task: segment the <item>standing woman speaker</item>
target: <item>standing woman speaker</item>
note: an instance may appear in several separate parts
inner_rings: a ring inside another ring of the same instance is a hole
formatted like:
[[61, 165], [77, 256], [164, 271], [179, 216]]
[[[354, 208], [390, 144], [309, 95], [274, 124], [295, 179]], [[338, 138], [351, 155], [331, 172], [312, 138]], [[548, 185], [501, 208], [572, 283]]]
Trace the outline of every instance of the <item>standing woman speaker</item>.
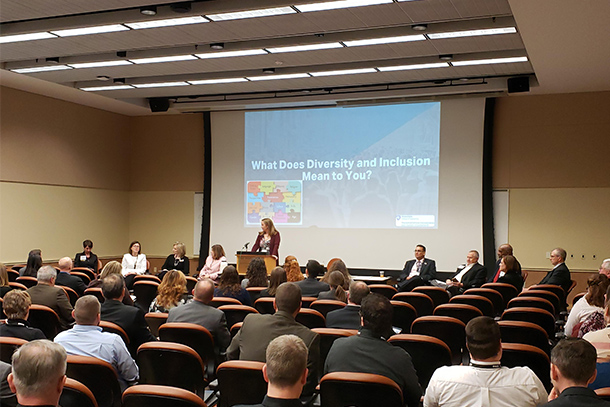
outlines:
[[280, 239], [280, 233], [276, 230], [272, 220], [269, 218], [265, 218], [261, 220], [261, 226], [262, 230], [259, 232], [255, 243], [252, 249], [252, 252], [259, 252], [268, 254], [273, 256], [276, 261], [276, 265], [278, 264]]

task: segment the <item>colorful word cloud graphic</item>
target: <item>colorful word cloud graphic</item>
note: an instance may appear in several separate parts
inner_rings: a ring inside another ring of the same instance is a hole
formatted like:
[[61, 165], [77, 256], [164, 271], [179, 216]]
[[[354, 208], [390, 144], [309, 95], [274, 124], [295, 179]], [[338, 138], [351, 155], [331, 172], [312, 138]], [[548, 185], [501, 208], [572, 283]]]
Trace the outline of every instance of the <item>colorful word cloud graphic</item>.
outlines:
[[285, 224], [302, 225], [302, 189], [303, 185], [301, 180], [284, 180], [280, 181], [247, 181], [246, 218], [246, 225], [259, 225], [262, 218], [271, 218], [275, 224]]

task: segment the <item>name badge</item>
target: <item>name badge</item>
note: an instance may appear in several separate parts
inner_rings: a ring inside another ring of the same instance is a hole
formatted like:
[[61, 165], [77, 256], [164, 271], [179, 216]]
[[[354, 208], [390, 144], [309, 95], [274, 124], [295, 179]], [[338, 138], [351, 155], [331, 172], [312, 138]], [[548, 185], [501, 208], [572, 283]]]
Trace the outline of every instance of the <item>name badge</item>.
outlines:
[[81, 255], [80, 257], [80, 261], [84, 262], [84, 261], [88, 260], [87, 259], [86, 255]]

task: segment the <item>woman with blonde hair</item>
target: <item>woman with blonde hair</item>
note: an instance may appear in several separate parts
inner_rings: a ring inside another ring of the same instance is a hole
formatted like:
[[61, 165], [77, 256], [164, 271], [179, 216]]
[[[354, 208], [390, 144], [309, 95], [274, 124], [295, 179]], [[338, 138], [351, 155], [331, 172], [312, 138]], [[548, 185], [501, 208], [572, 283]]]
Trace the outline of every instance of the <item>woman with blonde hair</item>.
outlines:
[[186, 249], [184, 243], [180, 242], [174, 242], [172, 252], [166, 259], [161, 269], [166, 271], [171, 270], [178, 270], [182, 272], [187, 276], [188, 276], [190, 272], [190, 268], [189, 259], [186, 255]]
[[0, 263], [0, 298], [4, 297], [4, 295], [13, 289], [9, 284], [9, 279], [7, 270], [6, 266], [2, 263]]
[[286, 272], [287, 280], [289, 282], [296, 282], [300, 281], [304, 279], [304, 277], [301, 271], [300, 266], [296, 257], [291, 255], [285, 258], [285, 262], [283, 267]]
[[344, 280], [343, 289], [347, 291], [351, 282], [351, 276], [344, 262], [340, 259], [335, 259], [330, 265], [326, 273], [321, 281], [326, 283], [330, 285], [330, 276], [333, 271], [338, 271], [342, 273]]
[[331, 291], [320, 292], [317, 299], [325, 299], [338, 300], [347, 303], [347, 293], [344, 288], [345, 280], [343, 273], [338, 270], [336, 270], [329, 273], [328, 283], [331, 288]]
[[186, 288], [186, 277], [183, 272], [176, 270], [171, 270], [167, 272], [158, 288], [158, 294], [150, 306], [149, 312], [160, 312], [167, 313], [171, 309], [179, 305], [188, 303], [191, 299], [188, 294]]
[[252, 249], [252, 253], [260, 251], [274, 257], [277, 265], [279, 260], [279, 256], [280, 234], [276, 229], [273, 222], [270, 218], [265, 218], [261, 220], [261, 226], [262, 230], [258, 233], [255, 243]]
[[217, 281], [219, 276], [227, 265], [227, 260], [225, 256], [225, 251], [221, 244], [216, 244], [211, 247], [209, 256], [207, 257], [204, 265], [199, 274], [199, 278], [207, 277], [213, 280], [213, 281]]
[[[94, 280], [89, 283], [88, 288], [97, 288], [101, 287], [102, 281], [104, 278], [112, 274], [122, 275], [122, 265], [117, 261], [109, 261], [103, 268], [98, 278]], [[125, 293], [122, 300], [123, 304], [133, 306], [134, 304], [132, 299], [125, 285]]]

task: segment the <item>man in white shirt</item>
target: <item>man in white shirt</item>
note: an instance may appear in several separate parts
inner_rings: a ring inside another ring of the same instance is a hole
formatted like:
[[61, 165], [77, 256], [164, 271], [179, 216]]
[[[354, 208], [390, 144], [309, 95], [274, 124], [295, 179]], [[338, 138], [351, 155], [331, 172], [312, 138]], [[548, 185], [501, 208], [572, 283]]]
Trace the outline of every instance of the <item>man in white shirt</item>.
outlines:
[[482, 286], [486, 280], [486, 268], [478, 262], [479, 258], [479, 253], [475, 250], [470, 250], [467, 255], [467, 259], [465, 264], [458, 267], [456, 271], [452, 277], [446, 281], [446, 289], [453, 295], [461, 294], [468, 289]]
[[68, 354], [94, 357], [105, 361], [111, 364], [118, 374], [120, 383], [123, 390], [130, 384], [139, 379], [139, 370], [121, 337], [113, 333], [102, 332], [102, 328], [98, 326], [100, 322], [100, 304], [96, 297], [87, 294], [77, 300], [73, 313], [76, 323], [74, 327], [57, 335], [54, 341], [63, 346]]
[[547, 393], [540, 379], [527, 367], [519, 367], [509, 368], [500, 366], [502, 351], [499, 325], [491, 318], [482, 316], [473, 319], [466, 325], [466, 340], [471, 359], [471, 366], [444, 366], [435, 371], [426, 390], [424, 398], [424, 407], [465, 407], [469, 406], [486, 407], [506, 407], [510, 406], [535, 407], [547, 400]]

